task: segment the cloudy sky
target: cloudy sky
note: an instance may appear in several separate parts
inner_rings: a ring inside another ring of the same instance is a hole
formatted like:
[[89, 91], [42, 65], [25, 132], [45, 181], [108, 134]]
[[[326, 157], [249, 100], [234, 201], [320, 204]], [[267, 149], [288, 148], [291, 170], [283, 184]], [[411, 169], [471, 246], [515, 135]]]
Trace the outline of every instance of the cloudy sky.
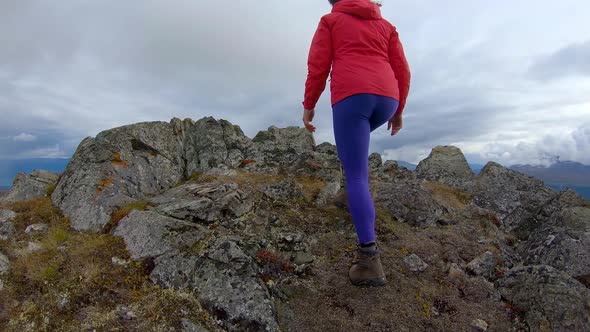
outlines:
[[[0, 2], [0, 159], [69, 157], [81, 139], [112, 127], [141, 121], [168, 120], [173, 117], [197, 119], [208, 115], [226, 119], [241, 126], [249, 137], [270, 126], [301, 125], [301, 106], [309, 45], [320, 17], [331, 9], [327, 0], [242, 0], [238, 1], [200, 0], [94, 0], [78, 1], [20, 0]], [[384, 127], [373, 133], [371, 149], [389, 158], [417, 162], [436, 145], [453, 144], [462, 148], [471, 162], [482, 163], [491, 159], [505, 164], [541, 162], [553, 156], [590, 164], [590, 19], [590, 2], [586, 0], [547, 1], [385, 0], [382, 15], [398, 27], [413, 74], [412, 89], [405, 113], [405, 128], [398, 136], [391, 138]], [[329, 95], [326, 90], [316, 110], [316, 142], [333, 141]]]

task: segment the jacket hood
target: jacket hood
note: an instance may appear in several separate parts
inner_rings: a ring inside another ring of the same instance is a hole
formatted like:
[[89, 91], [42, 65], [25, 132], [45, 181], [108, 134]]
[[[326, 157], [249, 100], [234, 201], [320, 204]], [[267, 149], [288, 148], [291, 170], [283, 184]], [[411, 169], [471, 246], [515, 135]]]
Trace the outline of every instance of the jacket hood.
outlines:
[[344, 13], [352, 15], [359, 17], [363, 19], [372, 20], [378, 20], [382, 18], [380, 8], [374, 3], [369, 0], [341, 0], [333, 6], [332, 12], [337, 12]]

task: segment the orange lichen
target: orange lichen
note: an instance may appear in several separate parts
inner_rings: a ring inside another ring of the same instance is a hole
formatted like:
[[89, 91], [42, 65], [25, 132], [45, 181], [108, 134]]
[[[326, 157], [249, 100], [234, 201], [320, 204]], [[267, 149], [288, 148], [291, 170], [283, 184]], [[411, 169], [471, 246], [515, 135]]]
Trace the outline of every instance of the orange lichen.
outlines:
[[98, 182], [96, 190], [98, 194], [99, 193], [105, 190], [105, 189], [113, 184], [113, 178], [111, 177], [103, 179], [102, 179]]
[[114, 158], [112, 162], [113, 165], [127, 168], [129, 166], [128, 162], [122, 160], [120, 152], [115, 152], [114, 154]]

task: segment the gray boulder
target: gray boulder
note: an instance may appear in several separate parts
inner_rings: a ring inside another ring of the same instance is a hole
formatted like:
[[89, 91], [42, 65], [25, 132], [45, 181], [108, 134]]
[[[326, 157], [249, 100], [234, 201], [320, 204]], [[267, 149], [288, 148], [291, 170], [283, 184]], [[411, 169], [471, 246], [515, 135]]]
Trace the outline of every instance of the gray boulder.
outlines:
[[246, 137], [238, 126], [233, 125], [227, 121], [206, 117], [197, 121], [173, 119], [171, 123], [159, 122], [140, 123], [104, 131], [94, 138], [87, 138], [82, 141], [52, 195], [53, 202], [70, 220], [72, 227], [77, 230], [100, 231], [109, 222], [111, 214], [117, 209], [137, 200], [157, 196], [191, 176], [195, 172], [218, 175], [236, 175], [235, 168], [240, 167], [247, 171], [263, 172], [277, 175], [280, 169], [286, 169], [296, 174], [312, 175], [336, 181], [341, 180], [341, 172], [338, 160], [335, 154], [316, 152], [312, 136], [304, 129], [295, 127], [283, 128], [271, 127], [266, 131], [262, 131], [252, 140]]
[[579, 277], [590, 276], [590, 208], [580, 207], [570, 207], [557, 212], [552, 216], [550, 220], [535, 230], [530, 236], [526, 242], [519, 246], [518, 251], [524, 259], [526, 264], [535, 265], [548, 265], [565, 272], [575, 277]]
[[231, 331], [278, 331], [278, 326], [275, 310], [266, 287], [257, 276], [257, 268], [251, 257], [245, 254], [234, 240], [226, 237], [216, 239], [204, 252], [167, 253], [154, 259], [155, 267], [150, 276], [151, 280], [164, 287], [182, 288], [192, 290], [201, 303], [211, 312], [223, 321], [224, 327]]
[[4, 286], [4, 281], [2, 277], [5, 274], [9, 271], [10, 265], [10, 263], [7, 257], [1, 252], [0, 253], [0, 291], [3, 290]]
[[326, 184], [320, 191], [316, 200], [316, 205], [320, 207], [328, 205], [333, 202], [341, 189], [341, 185], [340, 181], [333, 181]]
[[233, 238], [221, 237], [209, 244], [212, 238], [211, 231], [199, 225], [160, 215], [152, 211], [133, 211], [130, 215], [123, 219], [115, 229], [114, 234], [123, 238], [133, 259], [153, 259], [154, 267], [150, 275], [151, 280], [164, 287], [182, 288], [192, 290], [201, 303], [212, 313], [220, 319], [228, 330], [233, 331], [251, 330], [256, 331], [278, 331], [275, 310], [266, 287], [258, 277], [256, 265], [251, 257], [244, 253]]
[[460, 149], [453, 146], [438, 146], [433, 149], [428, 157], [419, 163], [416, 170], [418, 178], [433, 181], [437, 181], [460, 189], [465, 188], [467, 182], [473, 179], [474, 174]]
[[47, 232], [48, 228], [48, 225], [43, 223], [39, 223], [37, 224], [33, 224], [26, 227], [25, 232], [26, 234], [39, 233], [43, 233]]
[[22, 201], [46, 196], [48, 187], [55, 184], [59, 176], [58, 174], [42, 170], [36, 170], [29, 174], [23, 173], [17, 174], [13, 182], [13, 184], [8, 194], [0, 199], [1, 201], [10, 202]]
[[176, 140], [176, 134], [172, 125], [162, 122], [145, 122], [104, 131], [93, 138], [87, 138], [81, 142], [52, 195], [53, 202], [70, 220], [72, 227], [77, 230], [100, 231], [109, 221], [113, 211], [136, 200], [161, 193], [175, 185], [183, 178], [182, 160], [179, 146]]
[[196, 172], [204, 172], [208, 170], [222, 166], [226, 166], [232, 168], [239, 166], [244, 159], [253, 154], [253, 145], [250, 139], [246, 137], [240, 127], [222, 119], [217, 120], [212, 117], [205, 117], [195, 122], [190, 119], [180, 120], [175, 118], [171, 122], [182, 154], [184, 174], [187, 177]]
[[0, 276], [7, 273], [10, 267], [10, 262], [8, 258], [4, 254], [0, 252]]
[[298, 199], [303, 198], [302, 186], [295, 182], [289, 179], [285, 179], [280, 182], [263, 186], [260, 190], [266, 197], [274, 201], [281, 202], [287, 202], [294, 199]]
[[414, 180], [411, 178], [402, 178], [392, 182], [382, 182], [376, 183], [372, 189], [375, 196], [375, 203], [380, 205], [387, 209], [397, 220], [408, 223], [415, 226], [425, 227], [435, 225], [448, 210], [436, 201], [429, 192], [423, 189], [419, 181]]
[[238, 189], [238, 185], [234, 183], [217, 184], [215, 183], [188, 183], [183, 185], [169, 190], [161, 195], [149, 199], [150, 202], [157, 205], [156, 210], [163, 214], [179, 219], [196, 222], [209, 223], [226, 218], [237, 218], [249, 212], [253, 206], [253, 201], [246, 193]]
[[280, 331], [276, 318], [276, 311], [267, 288], [257, 276], [257, 270], [251, 257], [245, 254], [235, 242], [224, 238], [219, 238], [209, 251], [207, 256], [203, 258], [197, 263], [198, 267], [193, 273], [192, 284], [196, 295], [206, 308], [224, 320], [225, 326], [229, 331]]
[[152, 211], [140, 211], [134, 210], [126, 217], [122, 219], [114, 230], [113, 234], [123, 238], [130, 253], [133, 259], [139, 259], [151, 257], [155, 257], [172, 252], [177, 252], [188, 249], [194, 244], [204, 238], [210, 232], [205, 228], [196, 224], [168, 217], [162, 216]]
[[428, 264], [423, 261], [418, 255], [414, 254], [411, 254], [405, 257], [404, 258], [404, 262], [412, 272], [422, 272], [428, 268]]
[[495, 269], [496, 265], [496, 258], [491, 252], [487, 251], [481, 255], [477, 257], [467, 264], [467, 270], [478, 276], [483, 276], [487, 278], [490, 278], [494, 276]]
[[11, 221], [16, 217], [16, 213], [14, 213], [14, 211], [4, 209], [0, 209], [0, 223]]
[[15, 231], [15, 230], [14, 226], [12, 222], [0, 222], [0, 240], [4, 240], [5, 241], [11, 239]]
[[12, 236], [14, 233], [14, 226], [12, 222], [10, 221], [16, 217], [16, 213], [12, 212], [14, 211], [4, 209], [0, 209], [0, 240], [9, 240]]
[[568, 188], [555, 195], [552, 199], [542, 206], [538, 213], [536, 220], [529, 221], [530, 224], [522, 223], [520, 227], [526, 231], [529, 230], [534, 230], [538, 226], [553, 216], [554, 214], [559, 212], [563, 209], [573, 207], [583, 207], [590, 208], [590, 201], [581, 196], [573, 190]]
[[378, 153], [373, 153], [371, 154], [370, 154], [368, 162], [369, 164], [369, 170], [373, 172], [377, 171], [382, 167], [383, 163], [381, 155]]
[[16, 213], [10, 210], [4, 209], [0, 209], [0, 224], [6, 222], [12, 221], [16, 216]]
[[319, 153], [331, 155], [337, 155], [337, 150], [336, 146], [330, 143], [326, 142], [325, 142], [316, 146], [315, 151]]
[[375, 173], [378, 178], [384, 181], [416, 181], [417, 178], [416, 173], [404, 167], [400, 166], [397, 161], [390, 160], [386, 160], [382, 165]]
[[303, 128], [295, 127], [279, 128], [272, 126], [265, 131], [260, 131], [252, 140], [254, 147], [251, 157], [255, 162], [248, 165], [244, 168], [247, 170], [272, 173], [276, 174], [280, 168], [286, 169], [292, 171], [306, 167], [305, 162], [310, 159], [315, 147], [313, 136]]
[[522, 266], [511, 269], [504, 277], [496, 282], [502, 297], [514, 305], [525, 313], [525, 320], [532, 331], [590, 331], [590, 290], [579, 282], [568, 275], [549, 266], [541, 265], [534, 266]]
[[507, 168], [493, 162], [489, 162], [473, 182], [469, 184], [469, 190], [474, 196], [473, 201], [479, 206], [496, 212], [500, 219], [502, 231], [517, 231], [524, 236], [542, 222], [537, 219], [542, 208], [556, 198], [558, 193], [545, 186], [542, 181]]
[[182, 319], [181, 321], [182, 331], [185, 332], [208, 332], [209, 330], [201, 325], [200, 323], [196, 323], [190, 320], [186, 319]]
[[337, 155], [329, 153], [311, 152], [301, 155], [299, 163], [293, 166], [293, 174], [297, 175], [301, 175], [318, 178], [326, 182], [337, 182], [344, 183], [344, 175], [341, 163]]

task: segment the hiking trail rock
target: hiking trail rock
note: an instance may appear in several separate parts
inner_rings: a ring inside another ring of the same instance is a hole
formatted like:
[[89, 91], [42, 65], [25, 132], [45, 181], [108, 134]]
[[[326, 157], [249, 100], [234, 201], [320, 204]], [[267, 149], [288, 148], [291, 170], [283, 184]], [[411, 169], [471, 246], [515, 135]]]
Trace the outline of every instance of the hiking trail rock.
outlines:
[[47, 231], [48, 227], [48, 225], [46, 224], [40, 223], [38, 224], [33, 224], [26, 227], [25, 232], [26, 234], [39, 233], [44, 233]]
[[540, 265], [516, 267], [512, 269], [501, 279], [496, 282], [503, 297], [525, 312], [525, 320], [532, 331], [590, 331], [590, 290], [579, 282], [568, 275], [549, 266]]
[[94, 138], [85, 138], [75, 152], [52, 196], [53, 203], [70, 219], [72, 227], [77, 230], [98, 232], [109, 222], [111, 214], [117, 209], [139, 199], [158, 194], [180, 182], [183, 177], [182, 160], [179, 146], [176, 142], [176, 136], [172, 125], [164, 122], [146, 122], [112, 129], [100, 133]]
[[69, 218], [74, 229], [97, 232], [102, 230], [115, 210], [135, 201], [159, 195], [197, 173], [235, 176], [237, 167], [247, 171], [276, 174], [283, 168], [299, 175], [312, 175], [341, 182], [342, 177], [339, 162], [336, 156], [330, 153], [316, 152], [313, 137], [304, 129], [295, 127], [281, 128], [273, 127], [261, 132], [252, 140], [245, 136], [239, 127], [223, 120], [206, 117], [197, 121], [173, 119], [170, 123], [162, 122], [144, 122], [103, 131], [94, 138], [86, 138], [79, 145], [52, 195], [52, 201]]
[[3, 223], [12, 221], [16, 216], [16, 213], [10, 210], [4, 209], [0, 209], [0, 224]]
[[157, 205], [156, 210], [160, 213], [174, 218], [207, 224], [220, 219], [233, 218], [239, 217], [249, 212], [252, 208], [253, 202], [247, 194], [238, 189], [238, 185], [234, 183], [227, 183], [219, 185], [214, 183], [188, 183], [169, 190], [161, 195], [148, 199], [151, 204]]
[[423, 189], [420, 182], [412, 178], [407, 179], [401, 179], [391, 182], [381, 182], [375, 185], [373, 189], [375, 193], [375, 203], [384, 206], [397, 220], [408, 223], [415, 226], [426, 227], [435, 225], [441, 218], [447, 209], [435, 200], [429, 192]]
[[13, 211], [4, 209], [0, 209], [0, 240], [9, 240], [13, 236], [14, 232], [14, 226], [12, 221], [17, 215]]
[[538, 220], [541, 208], [558, 196], [558, 193], [545, 186], [542, 181], [509, 169], [493, 162], [489, 162], [474, 181], [469, 186], [469, 192], [473, 194], [475, 204], [483, 208], [491, 210], [497, 213], [501, 223], [501, 229], [508, 232], [519, 229], [524, 234], [530, 233], [541, 221]]
[[575, 277], [582, 277], [590, 275], [590, 208], [580, 207], [572, 207], [558, 211], [552, 216], [550, 220], [538, 228], [530, 235], [529, 239], [520, 246], [518, 251], [524, 259], [526, 264], [533, 265], [548, 265], [565, 272]]
[[7, 256], [0, 252], [0, 276], [7, 273], [10, 267], [10, 262]]
[[225, 166], [231, 168], [239, 166], [241, 162], [254, 152], [252, 151], [253, 145], [250, 139], [246, 137], [240, 127], [232, 124], [228, 121], [223, 119], [217, 120], [212, 117], [206, 117], [196, 121], [189, 119], [182, 120], [178, 119], [173, 119], [171, 123], [176, 135], [176, 139], [180, 148], [179, 155], [182, 161], [182, 166], [183, 172], [186, 177], [190, 177], [194, 172], [204, 172], [211, 169]]
[[3, 290], [4, 286], [4, 282], [3, 278], [2, 278], [4, 274], [8, 273], [10, 266], [10, 262], [8, 258], [1, 251], [0, 254], [0, 291]]
[[195, 323], [187, 319], [182, 319], [181, 322], [183, 332], [209, 332], [209, 330], [204, 327], [200, 324], [199, 323]]
[[491, 278], [494, 274], [496, 265], [496, 259], [491, 252], [487, 251], [473, 260], [467, 264], [467, 269], [474, 274], [478, 276], [483, 276], [487, 278]]
[[174, 251], [178, 251], [188, 248], [198, 241], [203, 239], [208, 233], [207, 229], [196, 224], [160, 215], [152, 211], [140, 211], [134, 210], [126, 217], [120, 221], [113, 234], [123, 238], [133, 259], [139, 259], [151, 257], [156, 257]]
[[[208, 236], [211, 232], [202, 226], [163, 216], [151, 211], [133, 211], [130, 215], [122, 220], [115, 230], [114, 235], [122, 236], [134, 260], [149, 258], [154, 260], [154, 268], [150, 276], [153, 281], [165, 287], [185, 288], [194, 291], [198, 298], [209, 311], [219, 316], [224, 322], [226, 328], [232, 331], [247, 329], [278, 331], [278, 324], [275, 319], [275, 312], [267, 288], [257, 276], [256, 267], [251, 257], [245, 254], [235, 241], [238, 240], [222, 236], [208, 246]], [[205, 247], [198, 250], [200, 246]]]
[[13, 184], [9, 192], [5, 196], [0, 198], [0, 201], [11, 202], [23, 201], [41, 197], [44, 197], [47, 193], [48, 187], [54, 185], [58, 179], [59, 175], [54, 173], [43, 170], [35, 170], [29, 174], [23, 173], [17, 174], [13, 182]]
[[418, 178], [432, 181], [436, 181], [458, 188], [465, 188], [466, 182], [472, 180], [474, 174], [460, 149], [453, 146], [438, 146], [433, 149], [428, 157], [419, 163], [416, 170]]
[[414, 254], [410, 254], [404, 258], [404, 261], [410, 270], [414, 272], [422, 272], [428, 268], [428, 264], [423, 261], [418, 255]]
[[280, 182], [262, 187], [261, 191], [265, 196], [274, 201], [283, 202], [287, 202], [294, 199], [300, 199], [304, 197], [301, 186], [294, 182], [288, 179], [285, 179]]

